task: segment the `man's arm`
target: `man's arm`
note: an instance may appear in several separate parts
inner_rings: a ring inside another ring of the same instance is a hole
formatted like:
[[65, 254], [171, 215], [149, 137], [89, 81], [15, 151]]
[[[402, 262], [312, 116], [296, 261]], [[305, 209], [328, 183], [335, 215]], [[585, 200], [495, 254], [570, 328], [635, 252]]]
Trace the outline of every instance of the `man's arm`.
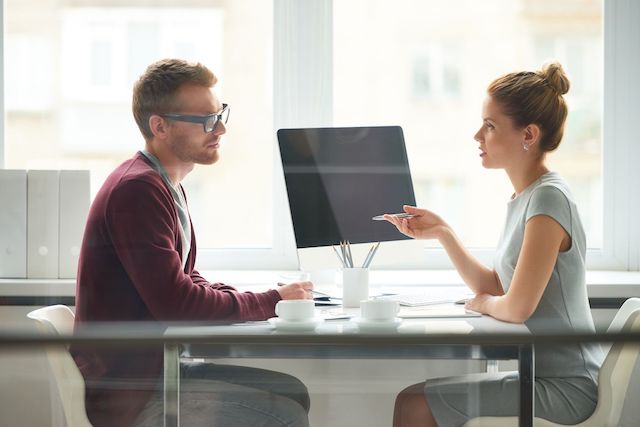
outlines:
[[274, 305], [281, 298], [276, 290], [259, 293], [241, 293], [227, 285], [213, 286], [198, 274], [193, 277], [183, 271], [179, 254], [176, 247], [178, 224], [171, 196], [164, 188], [144, 180], [133, 180], [121, 184], [112, 194], [107, 211], [107, 223], [117, 256], [150, 312], [157, 320], [245, 320], [264, 319], [274, 315]]

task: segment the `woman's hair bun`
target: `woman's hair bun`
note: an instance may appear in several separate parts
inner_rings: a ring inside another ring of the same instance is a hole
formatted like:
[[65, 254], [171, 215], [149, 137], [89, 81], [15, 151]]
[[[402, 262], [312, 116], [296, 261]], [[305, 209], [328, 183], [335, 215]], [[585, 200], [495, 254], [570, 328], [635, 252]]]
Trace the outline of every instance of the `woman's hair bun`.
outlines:
[[544, 64], [541, 71], [538, 72], [538, 75], [553, 89], [560, 95], [565, 95], [569, 90], [571, 84], [560, 63], [556, 61], [552, 61]]

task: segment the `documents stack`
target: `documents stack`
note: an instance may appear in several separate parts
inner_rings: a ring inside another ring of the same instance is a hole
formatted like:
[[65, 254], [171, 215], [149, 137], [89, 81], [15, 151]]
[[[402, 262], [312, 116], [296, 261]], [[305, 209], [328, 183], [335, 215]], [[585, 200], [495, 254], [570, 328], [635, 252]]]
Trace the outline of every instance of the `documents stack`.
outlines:
[[3, 202], [3, 207], [0, 211], [0, 278], [52, 279], [57, 278], [75, 278], [82, 237], [90, 202], [90, 171], [50, 170], [0, 170], [0, 198]]
[[27, 274], [26, 256], [27, 250], [27, 174], [25, 170], [12, 170], [0, 169], [0, 198], [2, 205], [0, 212], [0, 277], [17, 278], [26, 278]]

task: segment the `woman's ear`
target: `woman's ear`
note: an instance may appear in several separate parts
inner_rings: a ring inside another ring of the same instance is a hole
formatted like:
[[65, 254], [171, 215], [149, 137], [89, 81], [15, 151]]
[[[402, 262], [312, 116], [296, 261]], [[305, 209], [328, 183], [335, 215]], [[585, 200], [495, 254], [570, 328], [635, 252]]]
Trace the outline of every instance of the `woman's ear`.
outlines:
[[536, 124], [530, 124], [525, 127], [524, 132], [524, 143], [529, 147], [539, 142], [541, 136], [541, 132], [540, 127]]
[[166, 121], [162, 117], [158, 115], [151, 115], [149, 118], [149, 127], [154, 137], [162, 138], [166, 136], [168, 130]]

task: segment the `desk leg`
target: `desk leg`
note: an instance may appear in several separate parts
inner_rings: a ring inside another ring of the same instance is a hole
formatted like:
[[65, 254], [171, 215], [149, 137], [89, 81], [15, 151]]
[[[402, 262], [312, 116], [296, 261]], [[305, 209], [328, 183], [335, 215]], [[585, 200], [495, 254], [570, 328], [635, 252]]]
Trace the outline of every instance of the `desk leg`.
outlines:
[[164, 344], [164, 427], [179, 427], [179, 383], [180, 379], [179, 360], [179, 346], [176, 344]]
[[535, 404], [535, 367], [535, 357], [533, 343], [526, 345], [521, 345], [519, 349], [519, 370], [520, 392], [520, 406], [519, 427], [533, 427]]

